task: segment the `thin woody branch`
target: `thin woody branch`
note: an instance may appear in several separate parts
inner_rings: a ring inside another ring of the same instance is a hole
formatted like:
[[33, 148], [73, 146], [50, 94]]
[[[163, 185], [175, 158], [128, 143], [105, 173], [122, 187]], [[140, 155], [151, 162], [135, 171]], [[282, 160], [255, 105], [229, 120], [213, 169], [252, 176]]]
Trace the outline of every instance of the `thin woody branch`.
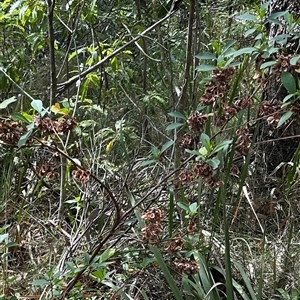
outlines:
[[83, 72], [62, 83], [57, 84], [58, 93], [60, 94], [62, 93], [67, 89], [78, 81], [84, 79], [87, 75], [101, 67], [103, 65], [112, 58], [123, 51], [125, 49], [132, 44], [136, 42], [144, 36], [146, 35], [172, 16], [177, 10], [178, 9], [173, 9], [164, 17], [158, 21], [131, 40], [119, 48], [114, 51], [109, 55], [104, 58], [100, 61]]

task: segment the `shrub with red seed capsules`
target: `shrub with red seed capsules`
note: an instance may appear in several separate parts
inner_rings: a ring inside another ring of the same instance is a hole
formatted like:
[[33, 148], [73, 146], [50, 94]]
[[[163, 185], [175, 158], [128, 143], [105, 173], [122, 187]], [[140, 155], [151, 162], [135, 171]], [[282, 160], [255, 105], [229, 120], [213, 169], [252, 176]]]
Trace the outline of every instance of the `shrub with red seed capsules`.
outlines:
[[197, 145], [199, 142], [199, 137], [197, 136], [192, 136], [191, 134], [187, 133], [186, 134], [185, 133], [181, 139], [180, 139], [179, 143], [179, 147], [186, 149], [190, 149], [191, 150], [196, 149]]
[[158, 238], [160, 234], [162, 231], [162, 226], [160, 223], [156, 222], [157, 223], [152, 223], [147, 226], [146, 226], [141, 230], [143, 237], [144, 238], [151, 244], [155, 244], [158, 242]]
[[187, 183], [193, 181], [194, 177], [193, 173], [190, 171], [181, 171], [178, 176], [179, 180], [183, 183]]
[[[0, 124], [0, 141], [1, 141], [5, 144], [13, 146], [17, 144], [21, 136], [26, 132], [26, 127], [25, 129], [18, 124], [18, 122], [13, 122], [10, 124], [9, 122], [5, 121], [1, 121]], [[26, 141], [29, 142], [29, 141], [30, 140]]]
[[160, 209], [156, 208], [152, 208], [152, 209], [146, 212], [142, 215], [142, 218], [147, 221], [154, 223], [155, 222], [160, 222], [163, 217], [162, 211]]
[[165, 250], [169, 252], [170, 253], [175, 253], [181, 251], [183, 247], [184, 241], [180, 236], [175, 236], [171, 241], [168, 246], [167, 246]]
[[197, 112], [193, 114], [188, 118], [187, 122], [189, 125], [189, 129], [194, 132], [199, 132], [203, 130], [205, 124], [208, 119], [207, 115], [203, 115], [202, 113]]
[[236, 131], [236, 133], [238, 136], [235, 148], [237, 151], [244, 155], [246, 155], [250, 152], [251, 140], [250, 135], [249, 137], [248, 129], [243, 128], [245, 129], [240, 129]]
[[213, 169], [209, 164], [205, 163], [197, 163], [194, 168], [194, 171], [197, 176], [204, 177], [211, 177], [213, 174]]
[[191, 260], [188, 258], [175, 258], [174, 263], [174, 264], [179, 272], [183, 274], [190, 275], [197, 274], [199, 270], [199, 267], [196, 261], [195, 260]]
[[206, 106], [210, 105], [214, 103], [224, 96], [225, 94], [230, 88], [229, 82], [236, 70], [232, 67], [228, 67], [222, 70], [218, 69], [214, 69], [213, 72], [211, 80], [206, 84], [204, 93], [200, 99], [201, 104], [205, 105]]
[[187, 227], [187, 231], [188, 233], [192, 233], [196, 232], [197, 228], [197, 224], [193, 221], [190, 221]]
[[62, 134], [74, 129], [77, 123], [76, 122], [74, 118], [70, 117], [69, 117], [65, 119], [61, 119], [57, 121], [54, 121], [48, 117], [43, 117], [35, 116], [34, 120], [34, 124], [45, 134], [49, 134], [58, 133]]
[[72, 171], [72, 174], [75, 180], [81, 183], [87, 183], [89, 181], [91, 172], [89, 170], [77, 169]]

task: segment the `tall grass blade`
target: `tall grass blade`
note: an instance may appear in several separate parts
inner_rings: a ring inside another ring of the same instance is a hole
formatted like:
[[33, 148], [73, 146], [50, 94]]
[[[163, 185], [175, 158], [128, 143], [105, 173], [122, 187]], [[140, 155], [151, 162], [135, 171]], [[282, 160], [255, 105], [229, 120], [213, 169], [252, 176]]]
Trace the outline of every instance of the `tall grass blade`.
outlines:
[[175, 299], [178, 300], [184, 300], [179, 289], [178, 288], [175, 281], [170, 272], [167, 266], [164, 261], [162, 256], [159, 250], [156, 246], [150, 246], [150, 250], [154, 253], [155, 258], [156, 258], [159, 265], [164, 274], [165, 278], [167, 281], [173, 293]]

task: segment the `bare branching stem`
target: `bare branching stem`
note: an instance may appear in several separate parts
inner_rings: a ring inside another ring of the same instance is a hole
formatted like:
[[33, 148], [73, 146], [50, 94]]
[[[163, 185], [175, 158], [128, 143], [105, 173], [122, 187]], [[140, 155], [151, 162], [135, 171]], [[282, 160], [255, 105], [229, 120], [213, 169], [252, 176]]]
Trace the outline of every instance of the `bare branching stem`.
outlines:
[[78, 75], [73, 77], [66, 81], [62, 83], [57, 84], [57, 88], [59, 93], [63, 92], [78, 81], [83, 79], [89, 74], [94, 71], [98, 69], [108, 61], [124, 50], [129, 46], [139, 40], [153, 30], [158, 26], [171, 17], [177, 11], [175, 10], [171, 10], [168, 14], [158, 21], [149, 27], [140, 34], [119, 48], [114, 51], [109, 55], [108, 55], [97, 63]]

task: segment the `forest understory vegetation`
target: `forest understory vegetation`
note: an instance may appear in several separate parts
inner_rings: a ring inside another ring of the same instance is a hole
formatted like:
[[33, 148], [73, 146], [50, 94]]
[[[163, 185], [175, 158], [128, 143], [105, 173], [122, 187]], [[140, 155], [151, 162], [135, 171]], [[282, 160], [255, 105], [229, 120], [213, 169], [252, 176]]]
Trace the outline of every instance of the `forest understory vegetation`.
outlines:
[[299, 146], [300, 129], [299, 82], [300, 63], [299, 46], [300, 8], [296, 1], [217, 1], [151, 1], [5, 0], [0, 3], [0, 260], [0, 300], [35, 299], [153, 299], [200, 300], [241, 299], [245, 300], [274, 299], [295, 300], [300, 297]]

